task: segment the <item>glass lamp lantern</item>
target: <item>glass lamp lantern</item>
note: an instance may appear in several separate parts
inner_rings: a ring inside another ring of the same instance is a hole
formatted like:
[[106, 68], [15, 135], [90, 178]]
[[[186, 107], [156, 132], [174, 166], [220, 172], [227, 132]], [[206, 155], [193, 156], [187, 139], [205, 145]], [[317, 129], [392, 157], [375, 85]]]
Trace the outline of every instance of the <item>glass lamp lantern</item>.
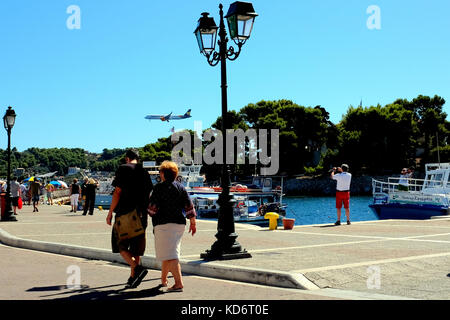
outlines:
[[4, 124], [5, 130], [12, 129], [15, 123], [15, 121], [16, 115], [14, 110], [9, 106], [3, 118]]
[[243, 43], [250, 37], [254, 21], [256, 16], [259, 16], [254, 11], [253, 4], [246, 2], [237, 1], [231, 4], [227, 14], [225, 17], [227, 20], [229, 31], [230, 36], [235, 42], [239, 43]]
[[201, 18], [199, 18], [197, 27], [194, 32], [196, 36], [199, 48], [201, 53], [205, 55], [210, 55], [213, 50], [214, 52], [216, 42], [217, 32], [218, 28], [213, 18], [208, 16], [210, 14], [204, 11]]

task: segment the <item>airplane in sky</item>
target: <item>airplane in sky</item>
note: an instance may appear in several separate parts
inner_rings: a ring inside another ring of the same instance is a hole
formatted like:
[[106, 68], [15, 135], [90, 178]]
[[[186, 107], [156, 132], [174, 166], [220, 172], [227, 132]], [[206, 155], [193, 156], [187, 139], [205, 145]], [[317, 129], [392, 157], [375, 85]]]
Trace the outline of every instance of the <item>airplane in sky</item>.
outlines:
[[154, 119], [158, 119], [162, 121], [166, 121], [168, 122], [171, 120], [177, 120], [189, 118], [191, 117], [190, 112], [191, 114], [191, 109], [188, 109], [186, 113], [183, 115], [172, 115], [173, 112], [172, 112], [167, 115], [148, 115], [144, 118], [147, 119], [151, 120]]

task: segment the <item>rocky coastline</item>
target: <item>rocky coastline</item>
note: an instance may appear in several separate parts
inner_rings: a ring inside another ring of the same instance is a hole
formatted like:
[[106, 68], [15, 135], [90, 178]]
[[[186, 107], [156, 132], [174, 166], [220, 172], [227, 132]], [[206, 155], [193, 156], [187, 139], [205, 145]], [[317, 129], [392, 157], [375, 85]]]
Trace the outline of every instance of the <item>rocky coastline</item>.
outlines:
[[[331, 196], [335, 195], [336, 187], [336, 181], [331, 179], [330, 177], [306, 177], [289, 178], [284, 181], [283, 191], [286, 196]], [[387, 177], [358, 176], [353, 176], [351, 184], [351, 194], [354, 195], [368, 196], [372, 195], [372, 178], [382, 179]]]

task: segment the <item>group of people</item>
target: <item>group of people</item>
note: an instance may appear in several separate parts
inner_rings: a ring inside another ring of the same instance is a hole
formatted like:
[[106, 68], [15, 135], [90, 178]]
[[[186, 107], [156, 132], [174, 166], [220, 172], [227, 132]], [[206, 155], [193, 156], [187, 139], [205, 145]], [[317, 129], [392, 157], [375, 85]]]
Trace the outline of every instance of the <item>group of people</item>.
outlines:
[[[24, 204], [25, 202], [29, 205], [32, 200], [33, 206], [33, 212], [38, 212], [38, 206], [39, 204], [42, 185], [37, 178], [27, 184], [19, 182], [17, 177], [13, 177], [10, 183], [10, 189], [11, 201], [13, 209], [14, 215], [17, 215], [17, 210], [19, 206], [19, 198]], [[2, 185], [2, 191], [6, 193], [6, 183], [4, 188]]]
[[[152, 218], [156, 257], [162, 263], [161, 272], [161, 287], [167, 287], [167, 291], [174, 291], [178, 292], [183, 290], [183, 281], [179, 262], [181, 239], [185, 230], [187, 220], [189, 220], [189, 231], [193, 236], [196, 232], [196, 213], [192, 202], [184, 186], [175, 180], [178, 175], [178, 167], [174, 162], [164, 161], [161, 165], [159, 170], [161, 182], [154, 186], [148, 173], [139, 162], [139, 154], [137, 150], [129, 149], [125, 155], [126, 164], [119, 166], [112, 184], [115, 188], [106, 221], [107, 225], [112, 225], [113, 213], [115, 213], [114, 225], [118, 218], [136, 210], [145, 230], [148, 225], [148, 216]], [[120, 240], [115, 227], [113, 227], [111, 238], [112, 252], [120, 254], [130, 267], [131, 272], [127, 282], [126, 288], [136, 288], [142, 281], [148, 272], [142, 265], [140, 257], [144, 254], [146, 247], [146, 233], [142, 234], [130, 239]], [[168, 273], [172, 274], [175, 282], [173, 286], [168, 286]]]
[[[33, 207], [33, 212], [39, 212], [39, 206], [42, 194], [46, 195], [48, 204], [53, 206], [53, 194], [57, 187], [51, 183], [41, 183], [40, 178], [34, 178], [26, 184], [18, 182], [18, 178], [14, 177], [10, 183], [11, 194], [11, 198], [14, 214], [17, 215], [17, 211], [19, 199], [21, 197], [22, 202], [30, 205], [32, 201]], [[93, 215], [96, 195], [96, 190], [98, 187], [98, 181], [92, 178], [85, 178], [84, 183], [80, 186], [77, 179], [74, 179], [70, 187], [71, 212], [76, 212], [78, 207], [78, 200], [84, 199], [83, 215], [86, 215], [89, 211], [89, 215]]]
[[80, 186], [78, 183], [78, 179], [73, 179], [73, 183], [69, 186], [70, 191], [70, 195], [71, 211], [72, 212], [76, 213], [78, 209], [79, 205], [79, 201], [84, 200], [83, 211], [83, 215], [87, 215], [89, 211], [89, 215], [93, 215], [95, 204], [96, 195], [96, 191], [99, 185], [97, 180], [90, 178], [85, 177], [82, 185]]
[[[27, 203], [28, 205], [33, 204], [33, 212], [37, 212], [39, 211], [38, 207], [40, 202], [40, 195], [45, 194], [49, 205], [53, 205], [53, 192], [58, 188], [50, 183], [45, 184], [41, 182], [40, 178], [34, 178], [30, 181], [26, 182], [19, 182], [17, 177], [14, 177], [10, 183], [11, 192], [11, 196], [14, 209], [14, 213], [17, 214], [16, 210], [18, 205], [19, 197], [23, 203]], [[1, 190], [6, 193], [6, 183], [5, 188]]]
[[[342, 206], [344, 206], [348, 226], [351, 224], [350, 219], [350, 188], [352, 175], [348, 172], [350, 167], [346, 164], [342, 164], [341, 167], [334, 167], [331, 171], [331, 178], [337, 181], [336, 188], [336, 198], [337, 220], [334, 225], [340, 225], [341, 215]], [[409, 182], [414, 176], [414, 167], [408, 168], [403, 168], [399, 179], [398, 190], [403, 191], [408, 191], [408, 186]]]

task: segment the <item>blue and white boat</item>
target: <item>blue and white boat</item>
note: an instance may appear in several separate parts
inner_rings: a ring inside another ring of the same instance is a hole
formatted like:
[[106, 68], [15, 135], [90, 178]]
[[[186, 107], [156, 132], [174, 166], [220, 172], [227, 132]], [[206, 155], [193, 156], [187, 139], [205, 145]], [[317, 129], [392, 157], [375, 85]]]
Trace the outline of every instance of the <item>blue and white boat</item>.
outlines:
[[388, 178], [388, 181], [372, 180], [373, 194], [373, 203], [368, 205], [380, 219], [429, 219], [434, 216], [444, 216], [450, 214], [449, 204], [450, 196], [450, 163], [433, 163], [431, 164], [426, 164], [426, 170], [425, 179], [418, 179], [408, 178], [406, 183], [401, 177], [393, 178]]
[[[230, 192], [233, 196], [235, 204], [233, 208], [234, 218], [235, 222], [244, 223], [248, 223], [261, 226], [269, 226], [269, 220], [264, 218], [265, 213], [272, 212], [279, 214], [278, 222], [281, 226], [282, 219], [286, 214], [286, 206], [282, 202], [283, 193], [282, 192], [282, 185], [280, 188], [272, 189], [272, 177], [254, 177], [252, 182], [249, 186], [240, 184], [236, 184], [230, 187]], [[193, 188], [186, 188], [192, 199], [197, 212], [200, 218], [217, 218], [220, 207], [218, 201], [219, 196], [221, 192], [221, 187], [191, 187]]]
[[[256, 225], [265, 226], [269, 226], [269, 220], [264, 218], [265, 213], [270, 212], [274, 212], [280, 215], [278, 222], [281, 226], [282, 219], [286, 214], [286, 205], [282, 205], [282, 189], [283, 181], [280, 187], [273, 189], [272, 177], [268, 177], [254, 176], [250, 185], [245, 185], [237, 183], [233, 184], [230, 188], [230, 192], [233, 196], [236, 204], [233, 208], [234, 220], [240, 223], [248, 223]], [[179, 172], [177, 179], [186, 189], [192, 200], [199, 218], [213, 219], [217, 219], [220, 207], [218, 200], [220, 194], [223, 189], [219, 186], [204, 186], [205, 176], [200, 174], [202, 165], [188, 164], [178, 164]], [[144, 164], [144, 168], [148, 171], [154, 184], [159, 183], [159, 167], [154, 163], [147, 165]]]

